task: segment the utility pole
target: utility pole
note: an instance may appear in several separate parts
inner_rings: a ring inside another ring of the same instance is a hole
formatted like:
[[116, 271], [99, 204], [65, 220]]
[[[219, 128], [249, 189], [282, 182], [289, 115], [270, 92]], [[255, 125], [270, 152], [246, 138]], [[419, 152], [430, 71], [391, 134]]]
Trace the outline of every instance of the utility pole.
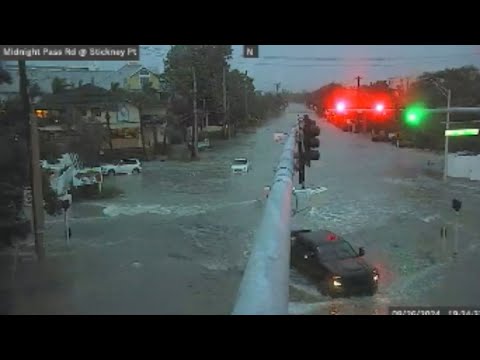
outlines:
[[[357, 105], [356, 106], [360, 107], [360, 82], [362, 78], [363, 77], [358, 76], [355, 78], [357, 81], [356, 101]], [[360, 116], [357, 112], [355, 123], [355, 129], [357, 129], [360, 125]], [[364, 122], [363, 125], [363, 131], [366, 132], [366, 122]]]
[[204, 118], [202, 122], [202, 127], [203, 129], [206, 125], [206, 100], [204, 97], [203, 102], [203, 116]]
[[[446, 95], [447, 101], [446, 118], [445, 129], [449, 131], [450, 123], [451, 98], [451, 90], [443, 86], [435, 79], [431, 78], [430, 80], [445, 97]], [[445, 135], [444, 150], [444, 162], [443, 181], [446, 182], [448, 177], [448, 166], [449, 144], [449, 137]]]
[[[113, 149], [112, 136], [111, 129], [111, 125], [110, 121], [111, 117], [108, 111], [107, 111], [105, 115], [106, 122], [107, 126], [108, 135], [108, 139], [110, 151], [114, 150]], [[143, 145], [143, 138], [142, 140], [142, 147]]]
[[281, 83], [276, 83], [275, 85], [277, 95], [279, 92], [279, 90]]
[[230, 138], [230, 129], [229, 118], [227, 112], [227, 97], [226, 78], [226, 67], [224, 64], [223, 71], [223, 104], [224, 118], [224, 122], [227, 128], [227, 136], [229, 140]]
[[360, 86], [360, 82], [362, 78], [363, 77], [358, 76], [355, 78], [357, 81], [357, 87], [359, 90]]
[[249, 115], [248, 104], [248, 86], [247, 88], [248, 82], [247, 84], [248, 78], [248, 71], [245, 71], [245, 83], [244, 87], [245, 95], [244, 94], [245, 100], [245, 116], [247, 119]]
[[208, 131], [209, 121], [209, 114], [208, 109], [205, 115], [205, 125], [206, 131]]
[[[443, 181], [446, 182], [447, 180], [448, 174], [448, 170], [449, 142], [449, 136], [445, 136], [444, 157], [444, 168]], [[448, 130], [450, 125], [450, 116], [451, 96], [451, 91], [449, 88], [447, 91], [447, 104], [446, 125], [446, 130]]]
[[192, 67], [193, 79], [193, 110], [194, 118], [192, 130], [192, 155], [191, 153], [192, 158], [197, 158], [198, 154], [198, 138], [197, 134], [198, 128], [198, 124], [197, 103], [197, 87], [196, 74], [195, 67]]
[[29, 138], [27, 142], [30, 161], [30, 177], [32, 192], [32, 207], [33, 227], [35, 239], [35, 248], [37, 257], [41, 262], [45, 257], [44, 234], [44, 220], [43, 197], [41, 172], [40, 167], [39, 146], [38, 131], [36, 117], [31, 114], [30, 102], [27, 85], [26, 63], [23, 59], [18, 62], [19, 68], [19, 84], [25, 120], [28, 125], [29, 134]]

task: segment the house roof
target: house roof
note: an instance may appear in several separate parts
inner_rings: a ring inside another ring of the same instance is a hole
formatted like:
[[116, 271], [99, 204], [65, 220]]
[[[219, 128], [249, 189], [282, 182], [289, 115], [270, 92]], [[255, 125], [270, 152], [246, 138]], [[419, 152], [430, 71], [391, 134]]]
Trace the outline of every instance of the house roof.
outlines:
[[[77, 87], [80, 83], [84, 85], [91, 84], [106, 89], [110, 89], [112, 83], [118, 83], [122, 86], [124, 80], [134, 75], [141, 70], [144, 69], [155, 75], [155, 73], [140, 64], [128, 64], [117, 70], [91, 70], [88, 68], [76, 68], [52, 66], [37, 66], [27, 67], [27, 76], [31, 84], [37, 84], [43, 93], [52, 93], [51, 85], [54, 78], [61, 78], [66, 79], [68, 83], [72, 84]], [[18, 67], [9, 65], [4, 68], [10, 73], [12, 80], [11, 84], [2, 84], [0, 87], [0, 92], [5, 93], [19, 93], [19, 80]]]
[[[42, 92], [48, 93], [52, 93], [52, 81], [56, 78], [62, 78], [66, 79], [68, 83], [74, 84], [74, 86], [79, 86], [79, 84], [95, 84], [103, 87], [104, 83], [104, 79], [116, 71], [90, 71], [86, 68], [76, 68], [72, 69], [64, 68], [55, 68], [51, 69], [43, 68], [27, 68], [27, 76], [31, 84], [37, 84], [40, 88]], [[15, 92], [19, 92], [19, 76], [17, 67], [8, 69], [12, 79], [12, 84], [2, 84], [0, 91], [12, 93]], [[110, 84], [108, 84], [108, 88], [110, 88]]]
[[42, 97], [42, 99], [36, 104], [36, 108], [47, 107], [47, 108], [58, 107], [63, 107], [67, 105], [86, 106], [110, 106], [114, 107], [118, 102], [127, 101], [122, 94], [113, 94], [108, 90], [91, 84], [87, 84], [77, 88], [69, 89], [57, 94], [48, 94]]
[[151, 74], [156, 75], [156, 74], [147, 68], [140, 64], [127, 64], [118, 70], [110, 73], [102, 79], [99, 85], [105, 88], [110, 89], [112, 83], [118, 83], [122, 86], [123, 81], [138, 73], [140, 70], [144, 69], [150, 72]]

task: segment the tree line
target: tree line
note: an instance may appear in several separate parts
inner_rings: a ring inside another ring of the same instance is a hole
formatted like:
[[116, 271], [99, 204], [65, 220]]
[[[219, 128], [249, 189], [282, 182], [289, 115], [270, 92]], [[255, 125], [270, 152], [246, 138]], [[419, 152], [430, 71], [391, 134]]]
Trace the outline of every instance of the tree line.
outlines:
[[[380, 81], [362, 86], [362, 88], [380, 90], [388, 92], [395, 96], [398, 108], [405, 108], [412, 104], [418, 104], [427, 108], [445, 108], [447, 104], [447, 99], [443, 89], [451, 89], [451, 107], [475, 107], [480, 106], [480, 70], [476, 67], [470, 65], [456, 68], [448, 68], [439, 71], [422, 73], [407, 89], [390, 87], [387, 81]], [[404, 120], [403, 116], [398, 116], [395, 120], [396, 126], [402, 133], [415, 147], [436, 150], [441, 150], [444, 146], [445, 114], [430, 114], [416, 127], [409, 126]], [[329, 83], [309, 94], [307, 98], [307, 103], [316, 104], [320, 109], [328, 97], [335, 89], [344, 88], [341, 83]], [[478, 124], [472, 122], [480, 119], [480, 114], [468, 114], [452, 113], [450, 117], [451, 128], [478, 128]], [[467, 150], [480, 152], [480, 139], [476, 137], [462, 137], [450, 142], [450, 152]]]
[[[144, 155], [146, 155], [144, 130], [149, 125], [142, 115], [143, 109], [148, 105], [163, 105], [166, 109], [166, 115], [158, 120], [165, 125], [164, 139], [155, 139], [154, 149], [162, 154], [167, 151], [167, 136], [173, 144], [188, 142], [187, 130], [193, 126], [194, 118], [194, 100], [196, 100], [198, 125], [202, 128], [206, 121], [207, 115], [209, 125], [220, 125], [224, 127], [223, 136], [227, 138], [234, 135], [239, 128], [259, 125], [263, 120], [275, 115], [284, 109], [287, 103], [287, 98], [284, 93], [265, 93], [255, 89], [254, 80], [247, 73], [231, 68], [232, 45], [172, 45], [164, 60], [164, 72], [157, 75], [160, 82], [160, 91], [153, 89], [151, 83], [144, 83], [141, 91], [129, 91], [120, 87], [120, 83], [112, 83], [109, 90], [111, 97], [105, 101], [126, 100], [138, 108], [140, 113], [140, 134]], [[88, 141], [72, 144], [72, 151], [77, 152], [85, 163], [90, 163], [95, 156], [94, 152], [104, 141], [112, 150], [111, 131], [108, 121], [104, 130], [94, 129], [95, 136], [90, 136], [92, 132], [77, 116], [77, 132]], [[59, 94], [76, 87], [76, 84], [70, 83], [65, 79], [54, 78], [51, 85], [52, 93]], [[49, 154], [54, 147], [54, 143], [44, 147]], [[38, 94], [39, 88], [31, 88], [30, 92]], [[194, 93], [194, 75], [196, 82], [196, 93]], [[78, 87], [84, 85], [79, 82]]]
[[[17, 235], [25, 235], [24, 231], [25, 219], [23, 212], [23, 207], [24, 187], [28, 185], [29, 163], [29, 159], [27, 155], [27, 141], [28, 127], [20, 103], [16, 103], [6, 111], [0, 108], [0, 151], [2, 155], [0, 157], [0, 247], [10, 243], [12, 236]], [[9, 73], [3, 69], [2, 64], [0, 64], [0, 86], [3, 84], [10, 84], [12, 80]]]
[[[169, 105], [168, 112], [173, 120], [173, 126], [183, 128], [193, 125], [193, 110], [192, 106], [195, 94], [202, 117], [207, 112], [212, 123], [220, 123], [233, 129], [252, 125], [282, 110], [285, 106], [286, 101], [281, 94], [264, 93], [256, 90], [253, 79], [248, 74], [231, 68], [229, 61], [232, 56], [232, 45], [173, 45], [167, 54], [164, 63], [164, 72], [161, 76], [162, 83], [169, 96]], [[196, 95], [193, 91], [194, 75], [197, 83]]]

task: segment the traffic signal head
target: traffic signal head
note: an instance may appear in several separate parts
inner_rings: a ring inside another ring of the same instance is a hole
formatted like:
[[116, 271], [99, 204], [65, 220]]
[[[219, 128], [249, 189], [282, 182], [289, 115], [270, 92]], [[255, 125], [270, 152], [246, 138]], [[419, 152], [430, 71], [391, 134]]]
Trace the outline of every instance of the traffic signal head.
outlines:
[[405, 114], [405, 120], [407, 124], [413, 127], [419, 126], [423, 120], [426, 114], [426, 112], [424, 108], [420, 106], [414, 106], [407, 108]]
[[316, 137], [314, 137], [309, 139], [309, 144], [311, 148], [318, 148], [320, 145], [320, 140]]
[[317, 126], [315, 121], [311, 119], [307, 119], [304, 123], [303, 125], [303, 129], [304, 141], [309, 147], [314, 148], [318, 148], [319, 146], [319, 141], [318, 137], [320, 134], [320, 128]]
[[384, 110], [384, 105], [381, 103], [377, 103], [375, 106], [375, 111], [379, 113], [383, 112]]
[[306, 154], [308, 162], [307, 161], [308, 166], [310, 166], [310, 162], [308, 161], [315, 160], [319, 160], [320, 158], [320, 152], [318, 150], [310, 149], [308, 153]]
[[304, 123], [303, 132], [303, 137], [305, 156], [305, 164], [310, 167], [310, 160], [320, 160], [320, 154], [318, 150], [316, 150], [320, 145], [320, 140], [317, 138], [320, 134], [320, 128], [316, 125], [315, 121], [309, 119]]

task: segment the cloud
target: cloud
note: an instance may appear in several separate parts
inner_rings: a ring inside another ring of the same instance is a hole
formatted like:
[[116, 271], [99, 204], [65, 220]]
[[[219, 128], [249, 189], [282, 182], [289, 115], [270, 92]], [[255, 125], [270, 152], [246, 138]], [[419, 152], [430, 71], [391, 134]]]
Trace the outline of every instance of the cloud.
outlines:
[[[273, 90], [275, 83], [282, 82], [282, 88], [293, 90], [309, 90], [317, 88], [328, 82], [335, 81], [353, 84], [355, 76], [361, 76], [367, 82], [385, 79], [395, 76], [410, 76], [419, 74], [425, 71], [433, 71], [442, 69], [446, 67], [457, 67], [465, 65], [471, 65], [480, 66], [480, 47], [475, 45], [315, 45], [260, 45], [260, 59], [246, 59], [242, 57], [243, 52], [242, 45], [233, 45], [234, 52], [231, 66], [247, 72], [255, 79], [255, 86], [261, 90]], [[163, 59], [171, 45], [141, 45], [141, 62], [148, 67], [157, 71], [163, 71]], [[107, 61], [95, 63], [102, 69], [116, 69], [122, 66], [126, 62], [116, 62]], [[91, 66], [93, 62], [81, 61], [49, 62], [53, 65]], [[44, 65], [46, 62], [36, 62]]]

